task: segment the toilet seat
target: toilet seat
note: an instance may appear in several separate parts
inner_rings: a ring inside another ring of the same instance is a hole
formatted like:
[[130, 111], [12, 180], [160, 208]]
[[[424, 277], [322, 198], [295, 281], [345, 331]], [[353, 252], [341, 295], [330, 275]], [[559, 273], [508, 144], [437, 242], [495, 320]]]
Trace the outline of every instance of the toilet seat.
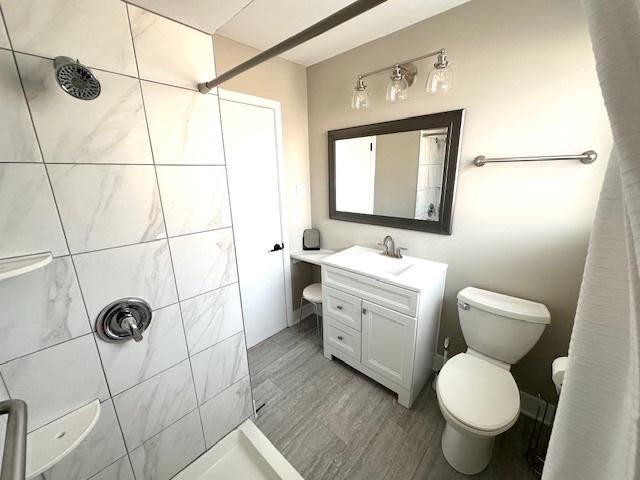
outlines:
[[497, 435], [509, 429], [518, 418], [520, 406], [519, 392], [515, 381], [509, 371], [487, 361], [466, 353], [461, 353], [451, 358], [443, 367], [438, 375], [437, 386], [438, 399], [444, 415], [448, 416], [463, 428], [478, 435], [487, 436]]

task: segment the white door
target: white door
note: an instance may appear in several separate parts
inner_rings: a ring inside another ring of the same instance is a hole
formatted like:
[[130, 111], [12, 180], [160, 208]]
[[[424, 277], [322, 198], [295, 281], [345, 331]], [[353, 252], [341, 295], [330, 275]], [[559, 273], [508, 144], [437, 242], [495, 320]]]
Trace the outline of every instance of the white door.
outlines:
[[244, 317], [247, 346], [251, 347], [287, 327], [285, 287], [284, 256], [280, 207], [277, 137], [275, 109], [228, 100], [221, 99], [220, 104], [224, 142], [240, 287]]
[[362, 309], [362, 363], [373, 370], [399, 385], [409, 388], [411, 383], [412, 365], [413, 363], [416, 319], [363, 300]]
[[337, 140], [335, 146], [336, 210], [341, 211], [372, 214], [374, 205], [375, 164], [376, 154], [376, 136]]

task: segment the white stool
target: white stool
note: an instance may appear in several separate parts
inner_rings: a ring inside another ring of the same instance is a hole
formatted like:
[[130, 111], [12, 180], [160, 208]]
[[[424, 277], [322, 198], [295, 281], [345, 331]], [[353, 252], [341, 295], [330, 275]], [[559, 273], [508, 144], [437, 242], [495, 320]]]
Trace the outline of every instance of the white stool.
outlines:
[[314, 283], [304, 288], [300, 302], [300, 306], [299, 308], [300, 312], [299, 317], [298, 331], [300, 331], [301, 324], [302, 318], [302, 310], [303, 302], [306, 301], [314, 305], [315, 312], [317, 324], [317, 332], [318, 336], [322, 339], [321, 331], [321, 325], [318, 306], [322, 304], [322, 287], [321, 283]]

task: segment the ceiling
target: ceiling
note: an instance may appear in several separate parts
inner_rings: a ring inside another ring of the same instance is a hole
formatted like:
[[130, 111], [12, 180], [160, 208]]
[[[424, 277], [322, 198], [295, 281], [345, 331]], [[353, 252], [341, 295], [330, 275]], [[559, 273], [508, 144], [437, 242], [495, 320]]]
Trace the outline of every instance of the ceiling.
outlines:
[[169, 18], [206, 32], [213, 33], [227, 22], [235, 15], [251, 2], [251, 0], [135, 0], [126, 0], [127, 2], [141, 7]]
[[[129, 0], [130, 2], [209, 33], [216, 33], [261, 50], [268, 48], [308, 27], [353, 2], [353, 0], [183, 0]], [[309, 66], [348, 50], [401, 29], [464, 3], [470, 0], [389, 0], [375, 8], [281, 55], [282, 57], [305, 66]]]

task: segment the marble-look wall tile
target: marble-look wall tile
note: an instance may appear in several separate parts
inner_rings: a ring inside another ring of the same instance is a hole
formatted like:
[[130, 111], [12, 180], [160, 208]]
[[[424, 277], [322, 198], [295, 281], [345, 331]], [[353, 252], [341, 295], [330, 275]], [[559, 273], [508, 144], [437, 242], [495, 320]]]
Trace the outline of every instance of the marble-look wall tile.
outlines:
[[0, 258], [50, 251], [56, 256], [67, 255], [68, 251], [59, 220], [46, 172], [43, 164], [0, 164], [0, 224], [2, 228], [2, 240], [0, 244]]
[[208, 165], [225, 163], [222, 140], [218, 99], [217, 95], [203, 95], [198, 92], [151, 82], [143, 81], [142, 86], [151, 140], [156, 164], [201, 164]]
[[91, 331], [73, 267], [70, 257], [55, 258], [52, 263], [45, 267], [21, 276], [0, 282], [0, 301], [4, 321], [0, 321], [0, 363], [78, 337]]
[[170, 239], [179, 294], [180, 299], [186, 299], [237, 281], [236, 259], [233, 238], [232, 228], [218, 230], [183, 236]]
[[10, 44], [9, 41], [4, 24], [4, 22], [0, 20], [0, 48], [10, 48]]
[[165, 231], [154, 167], [141, 165], [49, 165], [49, 172], [53, 189], [71, 252], [76, 253], [159, 239], [165, 236]]
[[90, 0], [75, 1], [63, 0], [2, 0], [1, 3], [14, 48], [19, 51], [50, 58], [66, 54], [79, 59], [81, 63], [94, 67], [136, 76], [135, 62], [125, 4], [118, 1]]
[[100, 311], [111, 302], [124, 297], [139, 297], [145, 299], [153, 310], [175, 303], [177, 299], [167, 240], [160, 240], [152, 242], [81, 254], [74, 256], [80, 284], [92, 323]]
[[[0, 162], [38, 162], [42, 161], [26, 102], [12, 53], [8, 51], [0, 50], [0, 98], [2, 98], [2, 115], [0, 119]], [[0, 43], [3, 37], [0, 33]], [[0, 20], [0, 29], [3, 27]]]
[[143, 333], [144, 339], [140, 342], [111, 343], [96, 339], [111, 393], [115, 395], [176, 364], [187, 358], [187, 349], [178, 305], [175, 304], [153, 312], [150, 327]]
[[191, 355], [201, 351], [243, 330], [243, 321], [239, 289], [238, 284], [232, 284], [181, 302], [182, 311], [188, 347]]
[[109, 466], [90, 478], [90, 480], [135, 480], [128, 456], [124, 456]]
[[136, 55], [141, 78], [196, 90], [198, 84], [212, 79], [215, 75], [213, 44], [211, 36], [136, 7], [128, 5]]
[[428, 186], [437, 188], [442, 186], [443, 172], [443, 165], [442, 164], [438, 165], [428, 165]]
[[222, 166], [157, 166], [158, 177], [169, 237], [173, 236], [227, 227], [231, 226], [231, 216], [227, 186], [226, 169]]
[[248, 374], [248, 368], [246, 348], [244, 338], [244, 332], [241, 332], [191, 357], [194, 378], [198, 400], [198, 404], [202, 404]]
[[122, 426], [127, 448], [131, 451], [153, 436], [161, 431], [197, 407], [189, 360], [185, 360], [179, 364], [125, 391], [114, 397], [115, 406]]
[[[116, 416], [112, 401], [110, 399], [101, 403], [101, 412], [95, 427], [81, 443], [66, 457], [45, 473], [46, 480], [84, 480], [109, 466], [119, 458], [126, 454], [125, 447]], [[120, 478], [113, 475], [114, 479]]]
[[420, 164], [422, 165], [418, 165], [418, 170], [417, 191], [428, 189], [428, 171], [429, 173], [428, 167], [425, 163], [425, 165]]
[[214, 445], [228, 433], [234, 429], [245, 420], [253, 415], [253, 405], [250, 381], [248, 375], [203, 404], [200, 408], [206, 443], [206, 447], [210, 448]]
[[0, 371], [12, 398], [21, 398], [29, 405], [28, 423], [30, 431], [70, 412], [96, 399], [106, 400], [109, 396], [93, 336], [86, 335], [11, 361], [0, 366]]
[[205, 447], [201, 424], [198, 411], [194, 411], [190, 413], [157, 435], [147, 441], [141, 446], [130, 453], [136, 480], [167, 480], [174, 476], [204, 452]]
[[138, 80], [127, 76], [100, 71], [94, 71], [102, 86], [100, 97], [90, 101], [82, 101], [68, 95], [57, 85], [50, 60], [27, 55], [17, 54], [17, 61], [45, 161], [49, 163], [125, 163], [148, 164], [153, 162], [151, 155], [142, 102], [142, 96]]

